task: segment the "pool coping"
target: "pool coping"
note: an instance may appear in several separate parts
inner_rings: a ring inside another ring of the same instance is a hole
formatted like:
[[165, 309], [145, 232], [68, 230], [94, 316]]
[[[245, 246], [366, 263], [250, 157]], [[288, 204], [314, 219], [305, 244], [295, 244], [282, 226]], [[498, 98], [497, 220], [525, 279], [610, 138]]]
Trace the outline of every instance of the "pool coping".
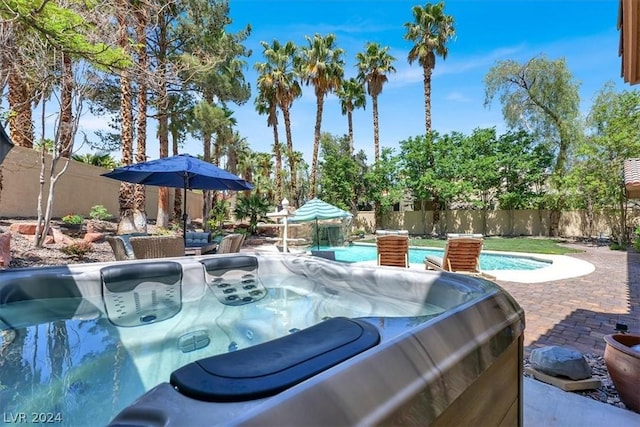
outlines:
[[[498, 281], [504, 281], [520, 283], [529, 283], [531, 284], [555, 281], [583, 276], [592, 273], [595, 269], [594, 265], [586, 261], [566, 255], [555, 255], [534, 253], [499, 251], [482, 250], [483, 252], [495, 254], [522, 257], [551, 262], [548, 267], [532, 270], [485, 270], [486, 273], [494, 277]], [[251, 249], [258, 252], [262, 251], [275, 252], [279, 250], [273, 245], [265, 245]], [[353, 265], [372, 266], [377, 266], [377, 260], [354, 262]], [[409, 268], [414, 269], [426, 270], [425, 263], [411, 263]], [[429, 247], [423, 246], [415, 246], [415, 248], [428, 249], [435, 249], [442, 250], [442, 248]], [[358, 245], [375, 246], [375, 244], [367, 243], [358, 243]], [[307, 253], [306, 251], [298, 250], [294, 253], [301, 254]]]
[[[550, 261], [551, 263], [548, 267], [532, 270], [485, 270], [486, 273], [494, 277], [499, 281], [505, 281], [521, 283], [538, 283], [554, 281], [583, 276], [592, 273], [595, 269], [594, 265], [586, 261], [566, 255], [557, 255], [519, 252], [499, 251], [483, 250], [484, 253], [521, 257], [544, 261]], [[424, 263], [411, 263], [409, 268], [416, 269], [425, 269]], [[354, 264], [374, 266], [377, 265], [377, 261], [362, 261]], [[430, 247], [424, 246], [412, 246], [413, 248], [442, 250], [443, 248]], [[367, 243], [357, 243], [360, 245], [368, 245], [375, 246], [375, 244]]]

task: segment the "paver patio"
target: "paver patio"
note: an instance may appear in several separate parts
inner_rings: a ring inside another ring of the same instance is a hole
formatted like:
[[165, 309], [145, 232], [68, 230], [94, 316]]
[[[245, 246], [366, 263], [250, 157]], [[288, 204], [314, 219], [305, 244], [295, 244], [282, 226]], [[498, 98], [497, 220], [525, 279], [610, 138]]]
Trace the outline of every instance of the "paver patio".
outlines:
[[592, 263], [595, 267], [595, 271], [587, 275], [575, 278], [531, 284], [502, 281], [496, 281], [515, 298], [525, 311], [525, 357], [529, 357], [531, 349], [552, 345], [571, 347], [583, 353], [604, 354], [605, 347], [604, 336], [615, 332], [616, 323], [626, 324], [630, 333], [640, 334], [640, 253], [633, 252], [613, 251], [606, 246], [590, 246], [583, 244], [570, 245], [586, 252], [567, 255]]

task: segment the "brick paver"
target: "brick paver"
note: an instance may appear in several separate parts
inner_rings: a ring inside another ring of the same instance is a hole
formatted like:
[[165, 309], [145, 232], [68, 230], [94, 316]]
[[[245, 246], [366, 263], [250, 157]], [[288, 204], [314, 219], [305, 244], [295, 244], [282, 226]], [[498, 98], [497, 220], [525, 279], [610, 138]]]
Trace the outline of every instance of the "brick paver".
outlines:
[[616, 323], [627, 324], [630, 333], [640, 334], [640, 254], [633, 252], [613, 251], [604, 245], [599, 247], [577, 244], [571, 245], [586, 252], [567, 255], [592, 263], [595, 267], [595, 271], [585, 276], [548, 282], [529, 284], [501, 281], [496, 282], [512, 295], [525, 311], [525, 357], [533, 348], [555, 345], [571, 347], [583, 353], [592, 353], [603, 355], [605, 347], [604, 336], [615, 332]]

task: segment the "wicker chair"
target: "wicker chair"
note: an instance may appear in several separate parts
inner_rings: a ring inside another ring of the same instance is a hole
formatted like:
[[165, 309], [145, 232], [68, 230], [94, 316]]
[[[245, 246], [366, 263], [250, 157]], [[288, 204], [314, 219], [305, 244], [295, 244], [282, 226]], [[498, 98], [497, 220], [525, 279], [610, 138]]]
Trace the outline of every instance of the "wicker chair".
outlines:
[[240, 248], [241, 248], [243, 243], [244, 243], [245, 238], [245, 234], [241, 233], [235, 233], [237, 234], [233, 234], [234, 238], [232, 247], [231, 252], [236, 253], [240, 252]]
[[107, 236], [105, 239], [110, 245], [113, 251], [116, 261], [122, 260], [126, 260], [133, 259], [135, 258], [129, 254], [126, 249], [124, 240], [118, 236]]
[[227, 234], [220, 240], [216, 254], [234, 253], [233, 249], [234, 249], [236, 238], [236, 234]]
[[185, 256], [185, 251], [184, 240], [182, 236], [148, 236], [144, 237], [133, 237], [129, 239], [136, 259], [143, 259]]

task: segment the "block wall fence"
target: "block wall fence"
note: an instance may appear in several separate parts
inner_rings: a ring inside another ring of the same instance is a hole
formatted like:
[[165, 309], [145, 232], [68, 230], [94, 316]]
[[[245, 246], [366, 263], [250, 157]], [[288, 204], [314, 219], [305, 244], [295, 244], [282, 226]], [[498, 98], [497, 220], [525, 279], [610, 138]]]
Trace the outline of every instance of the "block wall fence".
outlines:
[[[442, 212], [440, 220], [436, 225], [433, 221], [433, 211], [426, 211], [423, 217], [420, 211], [391, 212], [376, 228], [408, 230], [411, 235], [424, 235], [433, 232], [442, 234], [450, 232], [463, 233], [478, 233], [488, 236], [548, 236], [550, 212], [545, 210], [518, 210], [514, 211], [496, 210], [486, 212], [473, 210], [451, 210]], [[118, 195], [120, 182], [100, 176], [106, 169], [71, 160], [67, 171], [58, 181], [54, 198], [53, 217], [58, 218], [70, 213], [76, 213], [87, 217], [93, 205], [104, 205], [113, 216], [118, 216]], [[40, 156], [39, 151], [15, 146], [8, 154], [1, 166], [3, 177], [0, 199], [0, 218], [37, 218], [37, 201], [39, 190]], [[560, 235], [566, 237], [608, 237], [616, 224], [612, 215], [605, 212], [598, 212], [590, 222], [585, 211], [564, 211], [560, 220]], [[352, 221], [353, 227], [370, 233], [375, 232], [374, 212], [360, 212]], [[157, 218], [158, 187], [146, 186], [146, 216], [153, 221]], [[203, 202], [201, 193], [188, 191], [187, 209], [190, 218], [201, 218]], [[630, 210], [628, 212], [628, 225], [634, 227], [640, 224], [640, 209]], [[48, 191], [48, 171], [52, 160], [48, 155], [45, 160], [45, 191]], [[173, 191], [170, 191], [170, 210], [173, 205]]]

